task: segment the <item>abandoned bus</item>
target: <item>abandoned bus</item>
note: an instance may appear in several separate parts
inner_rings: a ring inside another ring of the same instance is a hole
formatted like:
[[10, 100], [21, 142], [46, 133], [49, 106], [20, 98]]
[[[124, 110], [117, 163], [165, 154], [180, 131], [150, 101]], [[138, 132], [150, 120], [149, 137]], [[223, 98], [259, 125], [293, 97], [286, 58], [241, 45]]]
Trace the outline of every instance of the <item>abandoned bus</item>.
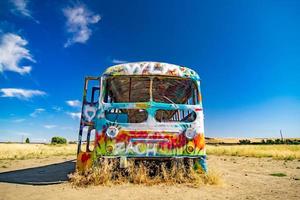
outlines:
[[[200, 79], [198, 75], [195, 71], [188, 68], [171, 64], [155, 62], [139, 62], [135, 63], [126, 63], [110, 67], [99, 77], [86, 77], [84, 86], [77, 156], [77, 170], [84, 170], [91, 167], [102, 158], [110, 158], [119, 159], [120, 167], [126, 167], [127, 159], [155, 159], [159, 160], [170, 159], [185, 159], [192, 160], [195, 167], [199, 168], [206, 172], [207, 171], [204, 133], [203, 114], [200, 87]], [[89, 144], [93, 141], [94, 145]]]

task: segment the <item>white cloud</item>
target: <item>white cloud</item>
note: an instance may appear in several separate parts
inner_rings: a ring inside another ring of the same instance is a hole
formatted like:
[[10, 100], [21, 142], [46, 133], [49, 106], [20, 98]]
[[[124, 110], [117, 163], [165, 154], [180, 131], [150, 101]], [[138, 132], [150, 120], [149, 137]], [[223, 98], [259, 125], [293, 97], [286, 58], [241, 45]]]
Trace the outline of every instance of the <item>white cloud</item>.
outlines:
[[24, 59], [26, 59], [32, 62], [35, 62], [29, 50], [25, 48], [28, 42], [24, 39], [23, 39], [18, 35], [10, 33], [7, 33], [2, 36], [0, 44], [0, 72], [7, 71], [11, 71], [16, 72], [22, 75], [30, 72], [32, 68], [31, 66], [19, 66], [20, 61]]
[[31, 113], [30, 116], [32, 117], [36, 117], [40, 114], [46, 111], [44, 110], [46, 109], [40, 108], [38, 108], [34, 110], [35, 111]]
[[90, 29], [90, 25], [93, 24], [100, 22], [101, 16], [97, 14], [95, 14], [89, 10], [83, 5], [79, 5], [79, 6], [65, 8], [63, 11], [64, 14], [67, 19], [66, 25], [67, 27], [67, 32], [71, 34], [73, 36], [65, 43], [64, 47], [67, 47], [75, 43], [86, 43], [86, 42], [92, 34], [92, 30]]
[[12, 121], [15, 123], [20, 123], [25, 121], [25, 119], [21, 118], [22, 119], [16, 119]]
[[1, 96], [2, 97], [13, 97], [24, 100], [27, 100], [35, 96], [42, 96], [46, 95], [46, 93], [42, 91], [38, 90], [31, 90], [16, 88], [2, 88], [1, 90], [0, 88]]
[[19, 13], [27, 17], [28, 17], [32, 18], [31, 13], [28, 9], [28, 7], [27, 9], [28, 3], [30, 1], [26, 0], [11, 0], [11, 1], [15, 7], [15, 9], [13, 10], [15, 10]]
[[62, 107], [57, 106], [53, 106], [52, 109], [57, 112], [58, 112], [62, 111]]
[[78, 100], [70, 100], [66, 101], [67, 104], [72, 107], [80, 107], [81, 106], [81, 102]]
[[56, 125], [45, 125], [43, 126], [47, 129], [51, 129], [57, 127]]
[[117, 64], [127, 63], [129, 61], [122, 60], [114, 59], [113, 58], [112, 63]]
[[28, 18], [32, 19], [34, 21], [39, 24], [39, 21], [35, 19], [34, 18], [31, 13], [32, 12], [28, 9], [28, 5], [30, 1], [31, 0], [11, 0], [11, 1], [13, 5], [15, 7], [10, 10], [15, 14], [21, 15]]
[[68, 112], [66, 113], [74, 119], [80, 119], [81, 117], [81, 112]]

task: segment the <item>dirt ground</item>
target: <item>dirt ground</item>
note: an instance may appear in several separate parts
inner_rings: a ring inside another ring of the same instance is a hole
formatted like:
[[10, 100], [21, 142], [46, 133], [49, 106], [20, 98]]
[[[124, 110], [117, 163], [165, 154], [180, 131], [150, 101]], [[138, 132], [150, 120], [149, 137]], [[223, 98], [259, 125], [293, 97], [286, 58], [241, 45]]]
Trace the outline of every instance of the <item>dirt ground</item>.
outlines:
[[[300, 199], [300, 160], [286, 161], [269, 158], [255, 158], [220, 156], [209, 156], [208, 162], [209, 168], [219, 172], [224, 184], [216, 185], [205, 185], [199, 188], [191, 188], [187, 186], [168, 186], [162, 185], [152, 186], [134, 185], [130, 184], [107, 187], [101, 186], [93, 186], [86, 188], [74, 188], [67, 181], [67, 174], [74, 170], [74, 157], [61, 157], [42, 159], [10, 161], [0, 160], [0, 200], [21, 199], [31, 200], [36, 199], [70, 199], [74, 200], [79, 199], [128, 199], [132, 200], [137, 199], [289, 199]], [[272, 173], [283, 173], [287, 176], [281, 177], [271, 176]]]

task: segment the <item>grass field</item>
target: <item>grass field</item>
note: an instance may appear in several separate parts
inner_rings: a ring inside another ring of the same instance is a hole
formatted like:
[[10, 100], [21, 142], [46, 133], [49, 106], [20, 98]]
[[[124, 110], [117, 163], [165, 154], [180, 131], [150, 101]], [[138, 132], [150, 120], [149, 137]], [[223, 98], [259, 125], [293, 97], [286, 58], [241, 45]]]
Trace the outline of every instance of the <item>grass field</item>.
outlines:
[[[105, 199], [123, 199], [127, 200], [148, 199], [199, 199], [199, 197], [206, 199], [264, 199], [268, 200], [279, 199], [299, 200], [300, 176], [299, 177], [300, 164], [299, 160], [300, 145], [217, 145], [207, 145], [207, 151], [209, 156], [208, 163], [209, 170], [207, 175], [201, 174], [194, 177], [195, 173], [183, 177], [184, 168], [179, 166], [179, 169], [166, 171], [161, 166], [161, 174], [156, 178], [150, 180], [146, 173], [148, 169], [142, 166], [137, 168], [131, 168], [132, 172], [127, 179], [122, 178], [118, 179], [110, 179], [114, 174], [104, 165], [98, 170], [94, 170], [85, 176], [74, 172], [75, 166], [76, 144], [66, 145], [20, 144], [0, 144], [0, 200], [19, 199], [35, 200], [40, 199], [68, 199], [72, 200], [85, 198], [92, 199], [98, 198]], [[276, 159], [264, 158], [249, 158], [254, 157], [272, 157]], [[37, 187], [34, 182], [43, 184]], [[289, 161], [278, 160], [287, 158]], [[62, 184], [52, 184], [54, 182]]]
[[76, 150], [77, 146], [76, 144], [60, 145], [35, 144], [34, 144], [0, 144], [0, 160], [15, 160], [15, 159], [19, 160], [35, 158], [45, 158], [55, 156], [63, 156], [76, 155]]
[[271, 157], [277, 159], [283, 160], [287, 160], [300, 159], [300, 145], [232, 145], [228, 146], [224, 145], [219, 145], [215, 146], [211, 145], [207, 145], [207, 154], [210, 155], [219, 155], [236, 156], [257, 157]]
[[[207, 155], [221, 155], [236, 156], [259, 157], [271, 157], [277, 159], [283, 160], [287, 160], [300, 159], [300, 145], [232, 145], [228, 146], [224, 145], [216, 145], [218, 146], [211, 145], [207, 145]], [[0, 144], [0, 160], [13, 160], [17, 159], [21, 160], [23, 159], [38, 158], [44, 158], [56, 156], [64, 156], [75, 155], [77, 146], [76, 144], [60, 145], [33, 144], [32, 144]]]

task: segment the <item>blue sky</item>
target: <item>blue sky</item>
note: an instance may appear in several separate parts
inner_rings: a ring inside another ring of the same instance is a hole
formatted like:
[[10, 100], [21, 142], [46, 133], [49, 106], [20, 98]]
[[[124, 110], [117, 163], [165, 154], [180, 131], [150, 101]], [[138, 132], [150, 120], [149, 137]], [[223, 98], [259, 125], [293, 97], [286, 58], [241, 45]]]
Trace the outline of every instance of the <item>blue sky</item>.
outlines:
[[84, 75], [100, 75], [106, 67], [125, 61], [160, 61], [187, 66], [194, 69], [200, 74], [202, 81], [203, 102], [205, 115], [205, 129], [207, 137], [278, 137], [281, 128], [285, 137], [300, 137], [300, 1], [254, 1], [160, 1], [156, 0], [142, 1], [137, 0], [129, 1], [64, 1], [46, 0], [42, 2], [35, 0], [0, 1], [0, 140], [20, 141], [22, 137], [29, 137], [33, 141], [48, 141], [52, 136], [62, 135], [71, 140], [76, 139], [79, 122], [77, 118], [80, 107]]

